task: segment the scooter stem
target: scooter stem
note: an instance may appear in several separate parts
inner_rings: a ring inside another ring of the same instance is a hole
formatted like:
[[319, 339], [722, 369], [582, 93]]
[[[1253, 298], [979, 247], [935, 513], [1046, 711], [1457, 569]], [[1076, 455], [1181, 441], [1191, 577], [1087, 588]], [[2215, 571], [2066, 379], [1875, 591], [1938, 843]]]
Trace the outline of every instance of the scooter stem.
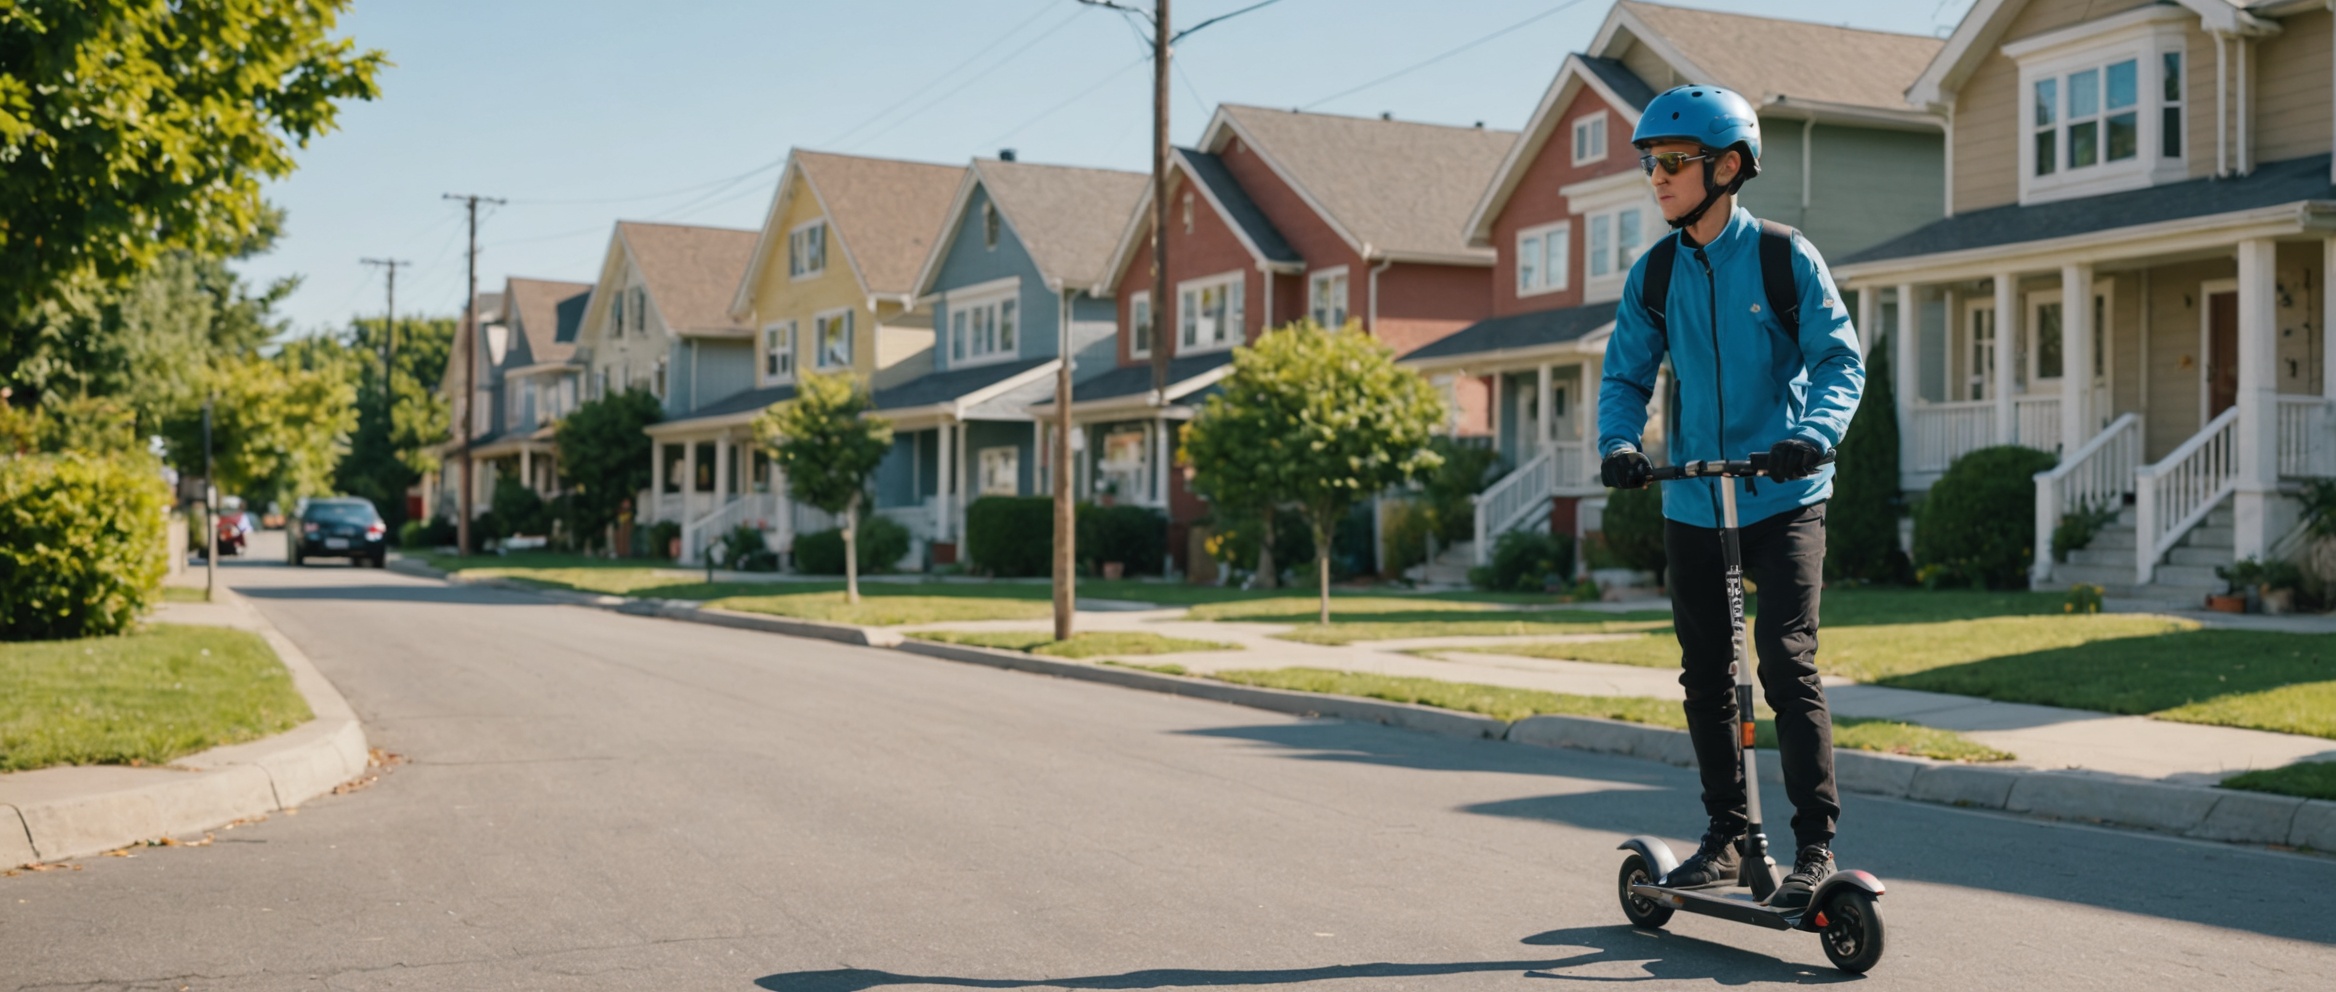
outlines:
[[1740, 878], [1757, 900], [1765, 902], [1779, 886], [1776, 865], [1770, 855], [1764, 830], [1754, 744], [1756, 728], [1752, 655], [1745, 616], [1742, 567], [1734, 480], [1724, 475], [1716, 480], [1721, 493], [1722, 526], [1721, 541], [1731, 627], [1732, 673], [1735, 678], [1737, 712], [1740, 729], [1739, 750], [1742, 779], [1747, 802], [1747, 831]]

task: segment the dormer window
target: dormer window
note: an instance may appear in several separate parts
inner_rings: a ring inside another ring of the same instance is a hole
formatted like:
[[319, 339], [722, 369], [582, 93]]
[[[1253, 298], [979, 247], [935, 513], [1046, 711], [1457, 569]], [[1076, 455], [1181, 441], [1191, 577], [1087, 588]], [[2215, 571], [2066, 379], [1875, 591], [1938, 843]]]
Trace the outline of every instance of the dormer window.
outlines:
[[2184, 154], [2184, 16], [2182, 7], [2154, 6], [2021, 40], [2002, 49], [2020, 64], [2020, 188], [2022, 203], [2043, 202], [2138, 188], [2188, 177]]
[[994, 250], [998, 245], [1000, 230], [1000, 219], [994, 204], [985, 204], [983, 209], [982, 226], [985, 249]]

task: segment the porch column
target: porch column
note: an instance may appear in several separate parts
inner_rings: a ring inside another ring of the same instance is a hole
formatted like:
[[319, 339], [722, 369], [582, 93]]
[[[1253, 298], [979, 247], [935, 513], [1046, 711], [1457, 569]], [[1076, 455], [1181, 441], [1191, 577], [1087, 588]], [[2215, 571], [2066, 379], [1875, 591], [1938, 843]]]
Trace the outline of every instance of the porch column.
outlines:
[[1155, 437], [1157, 442], [1154, 449], [1153, 495], [1156, 505], [1166, 512], [1169, 505], [1169, 474], [1172, 458], [1173, 439], [1165, 410], [1158, 412], [1155, 424]]
[[970, 486], [972, 453], [968, 446], [968, 424], [961, 420], [954, 424], [956, 459], [952, 496], [949, 502], [950, 532], [954, 534], [960, 533], [963, 512]]
[[[1599, 396], [1602, 384], [1602, 352], [1586, 356], [1581, 366], [1581, 385], [1578, 400], [1586, 443], [1583, 446], [1586, 479], [1595, 480], [1599, 478], [1599, 471], [1602, 460], [1601, 442], [1601, 430], [1599, 426]], [[1651, 447], [1642, 437], [1641, 449]], [[1666, 450], [1665, 458], [1671, 456]]]
[[1537, 412], [1535, 447], [1537, 452], [1547, 452], [1554, 440], [1553, 428], [1555, 411], [1552, 402], [1553, 394], [1552, 365], [1545, 362], [1538, 365], [1536, 371], [1536, 394], [1535, 405]]
[[731, 494], [729, 483], [729, 470], [732, 463], [732, 442], [726, 434], [717, 438], [715, 445], [715, 461], [713, 487], [713, 494], [709, 508], [709, 512], [726, 504]]
[[1997, 444], [2010, 444], [2018, 441], [2012, 390], [2019, 356], [2014, 342], [2019, 319], [2017, 303], [2017, 273], [2006, 271], [1993, 275], [1994, 298], [1993, 399]]
[[652, 478], [647, 505], [636, 508], [635, 519], [647, 523], [659, 519], [658, 505], [661, 501], [665, 486], [665, 460], [663, 456], [664, 442], [652, 439], [651, 453], [652, 465]]
[[681, 523], [687, 524], [695, 515], [694, 510], [696, 495], [695, 489], [697, 450], [697, 446], [694, 440], [684, 440], [684, 449], [683, 472], [684, 478], [681, 485]]
[[1896, 418], [1902, 438], [1912, 430], [1919, 382], [1917, 364], [1921, 352], [1916, 340], [1921, 324], [1915, 284], [1902, 282], [1898, 287], [1899, 305], [1899, 323], [1890, 340]]
[[2275, 243], [2266, 238], [2243, 241], [2238, 245], [2238, 351], [2237, 420], [2238, 477], [2234, 499], [2236, 531], [2233, 548], [2236, 558], [2260, 557], [2292, 521], [2273, 518], [2294, 516], [2277, 497], [2277, 445], [2275, 289]]
[[536, 479], [533, 471], [532, 448], [523, 444], [520, 449], [520, 476], [522, 483], [532, 490], [536, 488]]
[[1857, 332], [1862, 349], [1869, 347], [1880, 321], [1880, 286], [1868, 285], [1856, 288], [1859, 295], [1858, 312], [1855, 318]]
[[2319, 292], [2321, 307], [2323, 316], [2319, 326], [2321, 337], [2320, 347], [2323, 357], [2323, 396], [2336, 400], [2336, 353], [2329, 346], [2336, 343], [2336, 331], [2332, 331], [2332, 321], [2336, 321], [2336, 288], [2331, 287], [2328, 280], [2336, 277], [2336, 236], [2322, 240], [2322, 253], [2323, 272]]
[[953, 432], [945, 420], [936, 428], [936, 487], [934, 532], [936, 541], [953, 541], [950, 507], [952, 496], [952, 484]]
[[2093, 434], [2093, 420], [2090, 409], [2093, 391], [2092, 268], [2090, 264], [2076, 263], [2062, 266], [2062, 316], [2063, 354], [2061, 414], [2062, 457], [2073, 455]]

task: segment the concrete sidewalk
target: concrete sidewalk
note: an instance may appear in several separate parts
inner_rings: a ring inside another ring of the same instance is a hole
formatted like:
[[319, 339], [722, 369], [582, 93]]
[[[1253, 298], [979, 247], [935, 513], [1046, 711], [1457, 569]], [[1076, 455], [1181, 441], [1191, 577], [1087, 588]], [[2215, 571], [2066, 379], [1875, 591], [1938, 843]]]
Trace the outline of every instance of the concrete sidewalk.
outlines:
[[315, 717], [290, 731], [262, 740], [210, 749], [158, 767], [70, 766], [0, 774], [0, 868], [88, 856], [150, 839], [191, 835], [229, 823], [292, 808], [364, 773], [368, 763], [368, 743], [354, 711], [302, 652], [237, 595], [221, 585], [219, 600], [207, 603], [163, 603], [152, 622], [232, 627], [258, 633], [278, 653]]

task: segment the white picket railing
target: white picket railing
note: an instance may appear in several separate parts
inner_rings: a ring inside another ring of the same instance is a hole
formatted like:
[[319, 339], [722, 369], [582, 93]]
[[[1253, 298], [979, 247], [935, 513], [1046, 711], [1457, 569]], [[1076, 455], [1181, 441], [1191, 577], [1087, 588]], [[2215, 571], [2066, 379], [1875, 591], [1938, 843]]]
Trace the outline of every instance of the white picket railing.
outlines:
[[2014, 443], [2047, 452], [2055, 452], [2061, 449], [2063, 443], [2060, 412], [2061, 402], [2059, 395], [2018, 396], [2013, 399], [2015, 432], [2013, 438]]
[[1492, 538], [1513, 528], [1525, 517], [1543, 507], [1555, 489], [1559, 460], [1550, 451], [1544, 451], [1506, 475], [1472, 498], [1474, 506], [1474, 558], [1477, 566], [1489, 563]]
[[2138, 413], [2125, 413], [2054, 467], [2035, 475], [2035, 539], [2031, 576], [2038, 584], [2050, 580], [2052, 567], [2051, 538], [2063, 517], [2071, 512], [2122, 507], [2125, 495], [2132, 491], [2142, 449], [2142, 420]]
[[2152, 579], [2157, 561], [2192, 527], [2205, 518], [2220, 500], [2235, 490], [2238, 476], [2237, 428], [2240, 408], [2235, 405], [2213, 419], [2201, 430], [2156, 463], [2143, 467], [2136, 472], [2136, 525], [2137, 583], [2146, 584]]
[[1917, 405], [1912, 412], [1911, 451], [1907, 453], [1908, 469], [1915, 472], [1942, 472], [1964, 453], [1996, 444], [1995, 407], [1991, 400]]
[[2336, 407], [2326, 397], [2282, 395], [2277, 398], [2277, 472], [2284, 477], [2324, 477], [2336, 475]]
[[1553, 494], [1573, 490], [1585, 490], [1592, 487], [1597, 478], [1596, 468], [1589, 459], [1590, 445], [1581, 441], [1553, 442], [1549, 447], [1550, 456], [1554, 459]]
[[722, 539], [741, 525], [750, 525], [767, 534], [782, 530], [785, 523], [780, 497], [773, 493], [752, 493], [741, 495], [690, 522], [683, 524], [683, 561], [702, 562], [704, 553], [716, 541]]

